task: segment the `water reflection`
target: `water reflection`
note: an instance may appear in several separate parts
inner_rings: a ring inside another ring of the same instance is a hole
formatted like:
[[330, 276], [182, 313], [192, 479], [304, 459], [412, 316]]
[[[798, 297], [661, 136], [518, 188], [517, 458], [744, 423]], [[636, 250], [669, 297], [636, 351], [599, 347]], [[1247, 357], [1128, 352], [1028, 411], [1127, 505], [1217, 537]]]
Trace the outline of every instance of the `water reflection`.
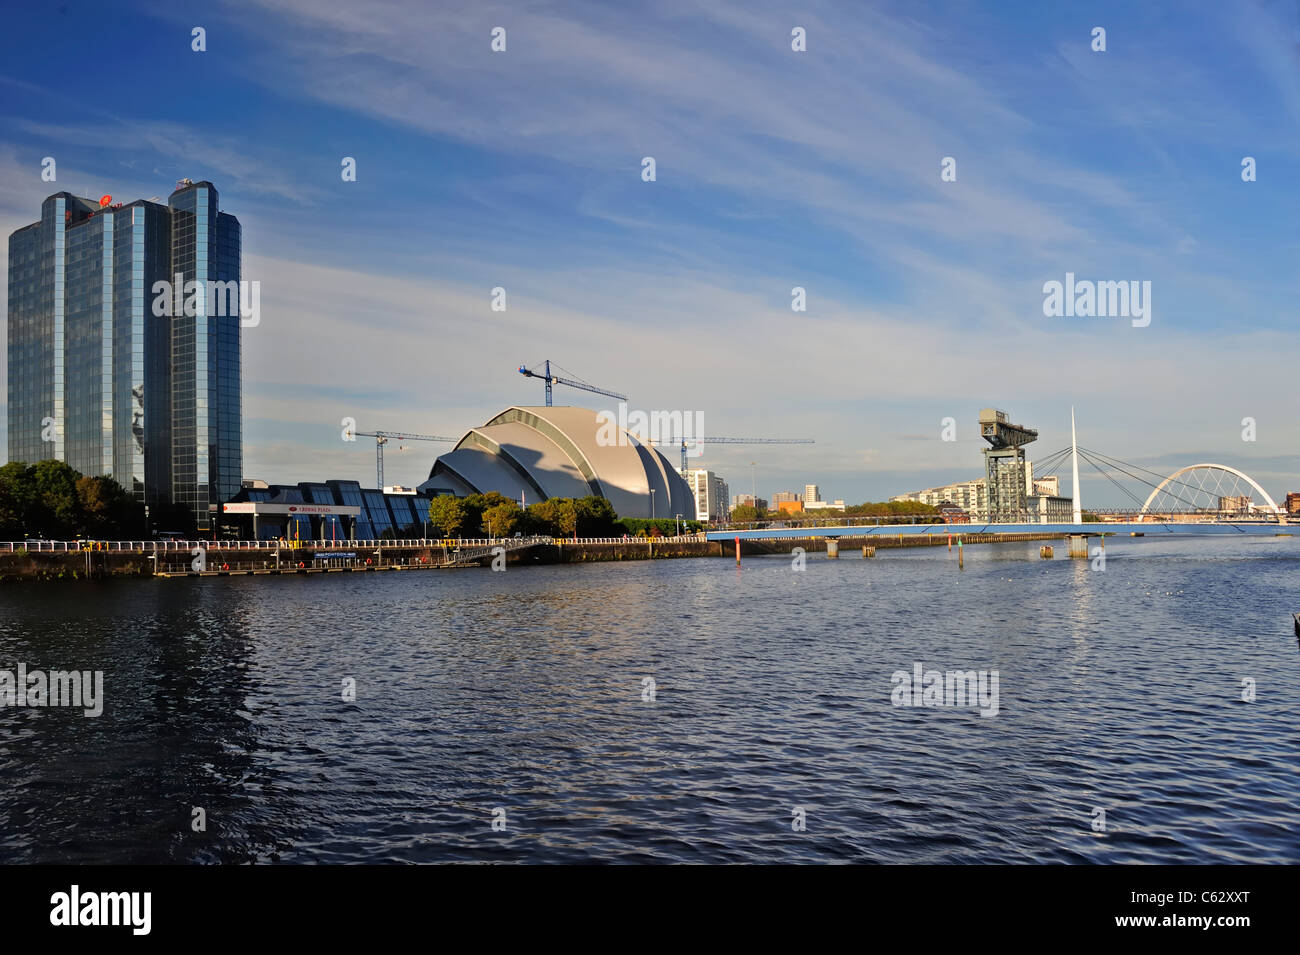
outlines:
[[[1111, 541], [1104, 573], [1083, 560], [1040, 561], [1036, 544], [965, 548], [965, 570], [945, 548], [808, 557], [805, 572], [792, 571], [790, 557], [667, 561], [319, 578], [142, 581], [12, 587], [0, 592], [0, 665], [105, 670], [106, 707], [98, 720], [65, 710], [0, 710], [0, 846], [11, 861], [657, 861], [1117, 862], [1300, 861], [1288, 819], [1300, 790], [1294, 774], [1294, 714], [1300, 701], [1288, 593], [1300, 555], [1296, 542]], [[996, 718], [961, 708], [893, 707], [890, 674], [917, 662], [940, 669], [999, 670], [1001, 698]], [[1239, 698], [1243, 675], [1270, 689], [1249, 705]], [[1111, 829], [1101, 837], [1091, 827], [1094, 808], [1105, 807]], [[790, 829], [792, 806], [806, 810], [807, 832]], [[193, 807], [207, 811], [207, 833], [191, 830]], [[503, 808], [508, 829], [492, 831], [492, 812]], [[644, 678], [655, 680], [656, 699], [643, 699]], [[356, 700], [343, 699], [344, 680], [355, 681]]]

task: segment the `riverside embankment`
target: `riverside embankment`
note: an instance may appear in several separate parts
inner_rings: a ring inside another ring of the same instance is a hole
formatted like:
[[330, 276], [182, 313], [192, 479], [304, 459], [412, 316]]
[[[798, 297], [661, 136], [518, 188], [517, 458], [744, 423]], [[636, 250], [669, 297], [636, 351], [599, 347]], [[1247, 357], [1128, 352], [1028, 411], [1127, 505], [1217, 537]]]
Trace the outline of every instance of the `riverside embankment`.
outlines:
[[[709, 542], [698, 536], [662, 538], [626, 538], [438, 541], [424, 540], [345, 542], [129, 542], [43, 542], [38, 545], [0, 544], [0, 581], [159, 576], [164, 577], [386, 572], [445, 569], [470, 566], [486, 567], [502, 560], [508, 565], [549, 564], [735, 556], [735, 542]], [[949, 534], [888, 536], [877, 534], [867, 537], [840, 537], [839, 551], [846, 556], [866, 545], [883, 551], [894, 548], [948, 546]], [[797, 546], [810, 553], [827, 551], [824, 538], [740, 541], [740, 557], [792, 553]], [[951, 534], [968, 546], [982, 543], [1060, 539], [1060, 534], [984, 534]]]

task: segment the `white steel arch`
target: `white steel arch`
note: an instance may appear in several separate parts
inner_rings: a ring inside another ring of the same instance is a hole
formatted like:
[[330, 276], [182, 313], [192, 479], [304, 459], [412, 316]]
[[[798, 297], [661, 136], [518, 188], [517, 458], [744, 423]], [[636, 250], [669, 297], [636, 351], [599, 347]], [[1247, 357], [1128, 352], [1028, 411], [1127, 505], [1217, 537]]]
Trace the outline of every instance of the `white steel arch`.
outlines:
[[1284, 516], [1278, 506], [1268, 493], [1253, 478], [1241, 471], [1230, 466], [1212, 463], [1199, 463], [1182, 468], [1167, 477], [1157, 485], [1146, 500], [1141, 509], [1140, 514], [1146, 514], [1150, 505], [1163, 490], [1168, 485], [1187, 473], [1199, 470], [1216, 470], [1225, 472], [1243, 480], [1259, 493], [1268, 507], [1271, 514], [1285, 520]]

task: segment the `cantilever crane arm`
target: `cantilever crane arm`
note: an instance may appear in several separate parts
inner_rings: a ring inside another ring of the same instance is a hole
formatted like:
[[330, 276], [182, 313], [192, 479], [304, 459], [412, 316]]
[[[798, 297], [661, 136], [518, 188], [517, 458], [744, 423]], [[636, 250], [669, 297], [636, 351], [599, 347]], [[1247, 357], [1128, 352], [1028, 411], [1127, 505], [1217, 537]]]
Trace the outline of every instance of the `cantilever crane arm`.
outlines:
[[383, 431], [365, 432], [350, 430], [346, 433], [351, 437], [360, 436], [367, 436], [376, 438], [377, 488], [382, 491], [384, 484], [383, 453], [385, 444], [391, 439], [404, 440], [416, 440], [455, 443], [458, 439], [447, 437]]
[[551, 380], [556, 383], [563, 384], [568, 386], [622, 400], [626, 400], [627, 396], [622, 394], [610, 391], [574, 380], [558, 376], [552, 376]]
[[522, 364], [517, 371], [524, 376], [540, 378], [546, 382], [546, 406], [552, 406], [552, 385], [556, 383], [582, 390], [603, 395], [621, 400], [626, 400], [628, 396], [607, 390], [573, 379], [552, 375], [550, 371], [550, 360], [545, 360], [545, 372], [533, 371]]

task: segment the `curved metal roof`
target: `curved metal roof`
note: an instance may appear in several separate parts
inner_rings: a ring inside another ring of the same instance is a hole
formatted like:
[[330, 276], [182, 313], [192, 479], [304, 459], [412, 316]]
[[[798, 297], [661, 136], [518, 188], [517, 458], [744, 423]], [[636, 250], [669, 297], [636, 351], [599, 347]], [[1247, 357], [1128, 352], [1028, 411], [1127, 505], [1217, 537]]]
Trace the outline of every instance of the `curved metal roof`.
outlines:
[[604, 424], [594, 410], [578, 407], [512, 406], [466, 434], [452, 451], [438, 458], [420, 491], [448, 491], [459, 494], [497, 492], [517, 500], [522, 490], [530, 497], [581, 497], [594, 494], [607, 498], [620, 516], [651, 517], [652, 495], [654, 516], [693, 515], [696, 507], [688, 485], [658, 450], [644, 444], [632, 434]]

